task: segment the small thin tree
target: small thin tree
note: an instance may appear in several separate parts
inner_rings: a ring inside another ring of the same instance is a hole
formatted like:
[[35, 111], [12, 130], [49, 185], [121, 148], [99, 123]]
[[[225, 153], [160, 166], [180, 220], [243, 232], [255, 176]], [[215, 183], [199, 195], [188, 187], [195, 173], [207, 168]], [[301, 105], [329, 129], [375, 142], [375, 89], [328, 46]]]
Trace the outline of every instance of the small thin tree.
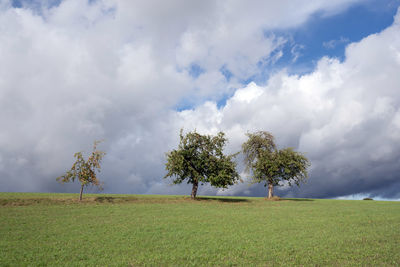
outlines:
[[264, 131], [260, 131], [255, 133], [247, 133], [248, 139], [242, 146], [242, 150], [245, 156], [246, 172], [252, 171], [253, 177], [253, 183], [265, 182], [264, 186], [268, 188], [268, 197], [269, 199], [273, 197], [273, 186], [283, 185], [285, 180], [290, 187], [293, 184], [300, 185], [300, 182], [305, 182], [308, 176], [307, 169], [310, 165], [309, 160], [302, 153], [294, 151], [292, 148], [287, 148], [279, 150], [275, 144], [274, 139], [271, 133]]
[[72, 166], [72, 168], [66, 172], [66, 174], [59, 177], [57, 179], [60, 183], [73, 182], [77, 179], [81, 184], [79, 197], [79, 201], [82, 201], [83, 190], [85, 186], [93, 185], [98, 187], [102, 191], [102, 183], [98, 179], [95, 172], [100, 172], [100, 164], [102, 159], [106, 153], [97, 149], [97, 145], [102, 141], [95, 141], [93, 146], [93, 150], [90, 156], [85, 160], [82, 152], [78, 152], [73, 155], [77, 159]]

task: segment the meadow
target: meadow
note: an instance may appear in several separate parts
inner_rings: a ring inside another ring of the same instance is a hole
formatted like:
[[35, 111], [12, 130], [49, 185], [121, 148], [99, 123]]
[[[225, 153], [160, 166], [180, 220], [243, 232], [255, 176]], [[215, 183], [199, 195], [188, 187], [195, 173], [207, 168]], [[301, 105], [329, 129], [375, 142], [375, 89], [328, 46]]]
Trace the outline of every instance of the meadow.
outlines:
[[196, 201], [184, 196], [85, 194], [82, 203], [77, 202], [77, 194], [7, 193], [0, 193], [0, 266], [285, 266], [292, 265], [317, 266], [400, 266], [400, 202], [339, 200], [297, 199], [285, 199], [278, 201], [268, 201], [263, 198], [231, 197], [201, 197]]

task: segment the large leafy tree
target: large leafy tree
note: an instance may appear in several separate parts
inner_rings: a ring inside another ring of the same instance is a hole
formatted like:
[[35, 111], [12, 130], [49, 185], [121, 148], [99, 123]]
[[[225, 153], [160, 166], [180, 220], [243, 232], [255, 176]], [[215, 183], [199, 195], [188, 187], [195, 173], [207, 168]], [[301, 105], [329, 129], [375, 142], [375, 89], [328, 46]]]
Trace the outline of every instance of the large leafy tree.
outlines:
[[93, 151], [86, 161], [82, 152], [78, 152], [73, 155], [76, 159], [70, 170], [67, 171], [66, 174], [57, 178], [57, 181], [63, 183], [72, 181], [73, 183], [77, 178], [81, 185], [79, 199], [81, 202], [84, 187], [91, 185], [97, 186], [102, 191], [102, 183], [98, 179], [95, 172], [100, 172], [100, 165], [101, 161], [105, 154], [105, 152], [98, 150], [97, 145], [102, 141], [95, 141], [93, 147]]
[[185, 135], [181, 129], [180, 136], [180, 142], [178, 148], [171, 151], [166, 154], [167, 158], [166, 169], [168, 173], [163, 178], [174, 177], [173, 184], [179, 184], [186, 180], [188, 184], [192, 184], [191, 199], [197, 198], [196, 197], [199, 184], [210, 183], [213, 187], [226, 188], [230, 185], [234, 184], [239, 180], [239, 176], [236, 170], [236, 164], [232, 159], [238, 154], [226, 155], [222, 152], [227, 141], [223, 132], [219, 132], [216, 136], [206, 135], [202, 135], [196, 132], [190, 132]]
[[246, 171], [252, 171], [253, 177], [253, 182], [256, 183], [264, 182], [264, 186], [268, 188], [268, 198], [273, 198], [273, 186], [283, 185], [285, 182], [290, 185], [296, 184], [298, 187], [301, 182], [305, 182], [308, 175], [307, 169], [311, 164], [304, 154], [295, 151], [291, 148], [287, 148], [279, 150], [275, 144], [273, 135], [265, 131], [259, 131], [254, 133], [247, 133], [248, 139], [242, 146], [242, 150], [245, 156]]

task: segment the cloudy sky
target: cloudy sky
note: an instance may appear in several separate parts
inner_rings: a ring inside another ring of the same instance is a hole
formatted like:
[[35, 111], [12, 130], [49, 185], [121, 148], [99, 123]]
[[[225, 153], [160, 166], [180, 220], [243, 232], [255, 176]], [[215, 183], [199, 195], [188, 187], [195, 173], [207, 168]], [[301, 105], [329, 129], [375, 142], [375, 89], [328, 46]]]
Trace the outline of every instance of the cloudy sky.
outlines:
[[[190, 194], [189, 185], [172, 186], [164, 176], [165, 153], [178, 145], [180, 128], [208, 134], [224, 131], [229, 139], [227, 153], [239, 151], [248, 131], [265, 130], [272, 132], [280, 148], [290, 146], [306, 154], [312, 163], [309, 182], [299, 188], [279, 188], [278, 195], [292, 197], [334, 198], [338, 197], [367, 196], [385, 199], [400, 199], [400, 15], [400, 0], [356, 0], [204, 1], [64, 0], [0, 0], [0, 191], [47, 192], [78, 192], [78, 184], [59, 185], [55, 179], [72, 166], [74, 152], [89, 151], [94, 140], [105, 139], [100, 148], [107, 152], [99, 178], [105, 182], [105, 193], [166, 194]], [[238, 168], [246, 182], [224, 191], [205, 186], [200, 188], [199, 194], [260, 196], [267, 195], [263, 184], [251, 185], [238, 156]]]

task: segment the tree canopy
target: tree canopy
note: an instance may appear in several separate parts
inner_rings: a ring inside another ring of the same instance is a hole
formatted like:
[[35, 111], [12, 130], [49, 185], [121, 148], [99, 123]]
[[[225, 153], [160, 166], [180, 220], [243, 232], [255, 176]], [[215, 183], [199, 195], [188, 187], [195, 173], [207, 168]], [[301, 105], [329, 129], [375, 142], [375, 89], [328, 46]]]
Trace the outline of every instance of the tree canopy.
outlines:
[[226, 188], [230, 185], [234, 184], [239, 180], [239, 176], [236, 170], [236, 164], [232, 159], [238, 154], [226, 155], [222, 152], [227, 142], [224, 132], [219, 132], [216, 136], [208, 135], [202, 135], [196, 132], [190, 132], [185, 135], [181, 129], [180, 136], [180, 142], [178, 148], [171, 151], [166, 154], [167, 158], [166, 169], [168, 173], [163, 178], [174, 177], [173, 184], [179, 184], [186, 180], [188, 184], [193, 184], [192, 189], [191, 198], [196, 198], [198, 186], [198, 184], [210, 183], [213, 187]]
[[245, 156], [246, 171], [252, 171], [252, 178], [254, 183], [265, 182], [264, 186], [268, 186], [268, 198], [273, 197], [273, 186], [285, 185], [285, 181], [290, 186], [294, 184], [299, 186], [301, 182], [305, 182], [308, 176], [307, 168], [310, 166], [310, 162], [302, 153], [294, 151], [293, 148], [287, 148], [279, 150], [275, 144], [274, 138], [270, 132], [263, 131], [252, 133], [247, 133], [248, 139], [242, 146], [242, 150]]
[[57, 181], [63, 183], [72, 181], [73, 183], [77, 178], [81, 184], [79, 199], [81, 202], [82, 198], [83, 190], [84, 186], [92, 185], [96, 186], [100, 189], [102, 189], [102, 183], [98, 179], [95, 172], [100, 172], [100, 164], [102, 159], [106, 153], [102, 151], [97, 150], [97, 145], [102, 141], [95, 141], [93, 146], [93, 150], [90, 156], [85, 160], [82, 152], [78, 152], [73, 155], [77, 159], [73, 164], [70, 170], [67, 171], [66, 174], [61, 176], [57, 178]]

